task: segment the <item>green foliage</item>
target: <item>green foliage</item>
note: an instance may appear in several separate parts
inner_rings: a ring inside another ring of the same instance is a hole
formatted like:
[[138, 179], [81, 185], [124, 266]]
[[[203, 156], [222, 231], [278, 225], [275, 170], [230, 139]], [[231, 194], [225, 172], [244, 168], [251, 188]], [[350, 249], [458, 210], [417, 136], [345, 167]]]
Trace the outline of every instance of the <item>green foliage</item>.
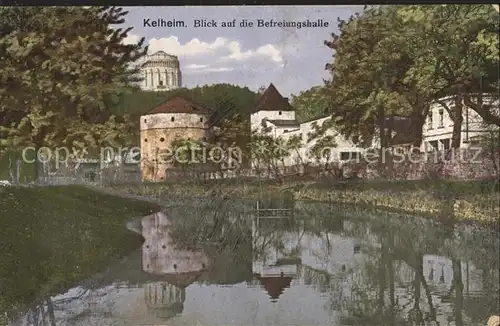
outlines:
[[[416, 6], [381, 6], [365, 8], [363, 14], [356, 14], [346, 21], [339, 21], [340, 34], [332, 34], [332, 39], [324, 43], [332, 49], [334, 60], [326, 66], [332, 78], [324, 84], [325, 94], [333, 112], [328, 128], [334, 127], [348, 137], [352, 135], [359, 136], [362, 145], [369, 145], [375, 136], [379, 138], [381, 146], [385, 146], [391, 138], [390, 131], [382, 127], [385, 118], [394, 115], [411, 117], [415, 124], [414, 128], [419, 138], [431, 102], [447, 95], [455, 95], [458, 104], [453, 111], [448, 110], [457, 127], [454, 139], [460, 137], [461, 106], [464, 102], [481, 115], [486, 122], [500, 125], [500, 115], [475, 95], [480, 92], [498, 93], [498, 16], [489, 5], [448, 5]], [[419, 144], [421, 139], [416, 139], [415, 143]]]
[[323, 91], [323, 86], [315, 86], [307, 90], [301, 92], [297, 95], [292, 95], [291, 103], [292, 107], [296, 110], [296, 119], [300, 122], [309, 121], [325, 115], [330, 112], [329, 104], [327, 99]]
[[340, 34], [332, 34], [332, 39], [324, 43], [335, 52], [333, 62], [326, 65], [333, 78], [325, 84], [325, 92], [333, 109], [330, 127], [335, 125], [339, 131], [347, 136], [358, 136], [364, 145], [369, 145], [386, 117], [392, 115], [406, 115], [421, 114], [421, 106], [412, 106], [416, 89], [413, 80], [405, 81], [405, 73], [411, 63], [411, 58], [401, 45], [404, 39], [400, 32], [403, 23], [392, 7], [367, 9], [362, 15], [353, 16], [347, 21], [339, 21]]
[[0, 122], [0, 132], [3, 136], [0, 142], [2, 148], [16, 148], [27, 145], [42, 146], [95, 147], [100, 145], [127, 142], [122, 137], [125, 127], [122, 120], [115, 119], [111, 114], [109, 109], [115, 98], [136, 80], [137, 70], [130, 68], [147, 50], [143, 46], [144, 38], [137, 44], [126, 45], [122, 42], [131, 29], [112, 28], [111, 25], [118, 25], [124, 22], [123, 17], [127, 14], [121, 8], [109, 7], [48, 7], [42, 8], [18, 7], [5, 7], [0, 9], [1, 28], [4, 32], [0, 40], [0, 111], [2, 118]]
[[[500, 113], [492, 111], [492, 108], [476, 100], [475, 94], [479, 92], [486, 93], [498, 94], [498, 66], [499, 62], [498, 41], [498, 14], [488, 5], [435, 5], [431, 6], [403, 6], [399, 11], [414, 35], [418, 35], [418, 44], [410, 39], [414, 49], [414, 56], [418, 59], [407, 74], [416, 77], [419, 81], [419, 87], [429, 89], [437, 95], [453, 95], [464, 99], [466, 103], [479, 113], [487, 123], [500, 124]], [[450, 115], [456, 124], [461, 122], [461, 112], [450, 111]]]
[[163, 103], [176, 96], [183, 96], [190, 100], [194, 101], [215, 111], [214, 120], [215, 126], [219, 127], [219, 130], [214, 141], [225, 143], [225, 144], [238, 143], [241, 148], [246, 147], [247, 139], [249, 135], [249, 117], [251, 112], [258, 100], [259, 95], [246, 87], [241, 87], [229, 84], [214, 84], [210, 85], [200, 86], [189, 89], [185, 88], [177, 89], [165, 92], [157, 92], [136, 90], [123, 95], [119, 103], [112, 108], [113, 113], [119, 115], [127, 115], [136, 132], [133, 136], [138, 140], [139, 124], [139, 117], [144, 114]]

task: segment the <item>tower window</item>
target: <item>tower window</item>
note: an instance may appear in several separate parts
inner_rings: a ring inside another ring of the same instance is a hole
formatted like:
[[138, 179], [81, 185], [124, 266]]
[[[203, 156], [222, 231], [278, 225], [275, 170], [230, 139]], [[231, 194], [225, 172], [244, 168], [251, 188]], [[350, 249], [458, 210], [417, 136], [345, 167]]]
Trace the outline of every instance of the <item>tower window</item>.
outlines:
[[173, 117], [171, 117], [171, 121], [174, 122], [175, 120], [175, 118]]
[[282, 111], [279, 111], [278, 114], [281, 115], [282, 115]]
[[203, 118], [200, 118], [200, 122], [203, 122]]
[[160, 139], [160, 142], [164, 142], [165, 140], [164, 136], [163, 138], [162, 136]]
[[147, 121], [147, 119], [144, 119], [144, 123], [148, 122]]
[[175, 271], [177, 268], [177, 264], [174, 264], [173, 267]]
[[144, 142], [147, 142], [148, 141], [147, 138], [144, 138]]
[[439, 128], [443, 128], [444, 126], [444, 111], [445, 110], [441, 109], [439, 111]]

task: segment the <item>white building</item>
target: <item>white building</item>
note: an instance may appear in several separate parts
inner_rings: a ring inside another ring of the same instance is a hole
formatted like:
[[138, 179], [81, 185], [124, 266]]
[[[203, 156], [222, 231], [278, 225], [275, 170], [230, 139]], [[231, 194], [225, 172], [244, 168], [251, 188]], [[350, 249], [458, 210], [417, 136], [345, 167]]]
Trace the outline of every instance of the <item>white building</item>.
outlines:
[[[318, 119], [301, 123], [296, 121], [295, 110], [289, 103], [288, 98], [284, 98], [271, 82], [269, 87], [265, 90], [251, 116], [251, 127], [253, 132], [264, 132], [276, 138], [280, 137], [285, 142], [294, 137], [299, 137], [302, 142], [302, 147], [291, 153], [285, 160], [285, 165], [291, 165], [308, 162], [312, 163], [317, 161], [316, 156], [312, 151], [318, 140], [308, 140], [323, 124], [329, 117], [325, 117]], [[355, 146], [351, 139], [347, 139], [333, 129], [330, 128], [324, 135], [333, 137], [333, 140], [329, 146], [325, 146], [325, 156], [329, 151], [331, 159], [342, 159], [347, 160], [351, 153], [361, 151], [361, 149]]]
[[[276, 138], [280, 138], [285, 142], [294, 137], [299, 137], [302, 142], [302, 147], [291, 153], [284, 161], [285, 165], [291, 165], [318, 162], [316, 153], [311, 152], [319, 140], [310, 140], [310, 136], [314, 136], [315, 132], [331, 117], [327, 116], [317, 119], [300, 123], [296, 121], [295, 110], [289, 103], [287, 98], [282, 97], [274, 85], [270, 84], [261, 97], [254, 111], [251, 115], [251, 125], [252, 131], [266, 134]], [[443, 150], [450, 148], [453, 129], [453, 123], [446, 109], [439, 103], [445, 103], [451, 111], [454, 107], [454, 98], [450, 96], [441, 99], [431, 105], [429, 115], [422, 131], [422, 141], [420, 145], [420, 151]], [[356, 153], [366, 150], [355, 145], [354, 139], [348, 139], [331, 127], [322, 136], [331, 136], [333, 140], [330, 145], [325, 143], [322, 147], [322, 158], [318, 161], [322, 163], [326, 160], [325, 155], [329, 152], [329, 160], [342, 162], [356, 157]], [[482, 118], [472, 109], [464, 105], [461, 141], [461, 148], [479, 145], [481, 137], [487, 135], [493, 130], [498, 130], [498, 127], [489, 126], [484, 123]], [[394, 116], [386, 119], [385, 128], [391, 130], [388, 146], [408, 147], [413, 146], [416, 140], [416, 126], [410, 118]], [[498, 108], [498, 100], [494, 100], [491, 96], [484, 95], [482, 102]], [[380, 143], [376, 136], [372, 142], [370, 148], [380, 148]]]
[[182, 76], [178, 57], [164, 52], [165, 51], [159, 51], [151, 55], [147, 55], [140, 66], [141, 76], [143, 79], [140, 85], [141, 89], [149, 91], [166, 91], [182, 87]]
[[[423, 127], [423, 139], [421, 149], [422, 151], [443, 150], [451, 148], [451, 142], [454, 124], [447, 110], [439, 103], [444, 103], [452, 111], [455, 106], [454, 97], [450, 96], [441, 99], [433, 103], [430, 108], [426, 123]], [[498, 127], [489, 126], [485, 124], [483, 120], [476, 111], [464, 105], [463, 108], [463, 120], [461, 128], [461, 148], [466, 148], [479, 145], [481, 138], [488, 135], [493, 130], [498, 130]], [[498, 101], [484, 93], [482, 102], [498, 109]]]

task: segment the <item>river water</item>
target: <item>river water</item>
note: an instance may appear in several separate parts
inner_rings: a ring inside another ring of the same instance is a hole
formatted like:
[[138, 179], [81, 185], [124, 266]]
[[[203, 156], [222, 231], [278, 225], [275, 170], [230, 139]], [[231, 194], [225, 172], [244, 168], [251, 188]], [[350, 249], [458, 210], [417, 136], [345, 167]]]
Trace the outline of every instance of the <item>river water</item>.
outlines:
[[12, 319], [12, 325], [223, 325], [485, 325], [489, 316], [498, 313], [499, 271], [499, 242], [497, 232], [479, 227], [448, 224], [444, 225], [422, 218], [313, 203], [300, 203], [292, 217], [272, 218], [261, 212], [259, 218], [245, 209], [178, 207], [131, 221], [126, 226], [144, 237], [143, 246], [120, 261], [111, 263], [107, 270], [57, 295], [39, 300]]

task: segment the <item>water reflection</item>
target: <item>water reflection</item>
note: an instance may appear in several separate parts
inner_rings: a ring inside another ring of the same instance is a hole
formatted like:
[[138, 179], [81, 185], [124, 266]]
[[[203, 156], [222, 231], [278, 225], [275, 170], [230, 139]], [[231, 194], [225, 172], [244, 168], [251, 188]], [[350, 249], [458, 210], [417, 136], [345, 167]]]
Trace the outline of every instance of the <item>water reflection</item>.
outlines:
[[[361, 213], [338, 209], [330, 210], [311, 204], [311, 214], [306, 208], [294, 219], [258, 219], [249, 224], [235, 222], [234, 214], [222, 214], [201, 220], [179, 215], [183, 223], [177, 223], [166, 213], [158, 213], [130, 223], [129, 228], [141, 233], [145, 240], [140, 251], [86, 283], [63, 294], [38, 301], [29, 312], [21, 316], [14, 325], [73, 325], [140, 325], [144, 324], [195, 325], [286, 325], [297, 324], [320, 325], [484, 325], [489, 316], [498, 313], [499, 241], [495, 232], [466, 226], [437, 226], [431, 221], [417, 218], [405, 219], [372, 212]], [[192, 232], [194, 226], [200, 233], [198, 242], [180, 246], [177, 240]], [[217, 238], [238, 239], [213, 247], [213, 239], [207, 239], [206, 232]], [[239, 235], [248, 233], [251, 241], [247, 243]]]
[[160, 281], [152, 282], [147, 282], [144, 286], [146, 304], [148, 313], [161, 320], [166, 320], [176, 316], [182, 313], [186, 296], [186, 288], [200, 277], [207, 268], [209, 260], [206, 255], [202, 250], [188, 250], [176, 248], [175, 244], [170, 233], [171, 232], [172, 224], [165, 213], [161, 212], [142, 218], [142, 234], [145, 239], [142, 248], [142, 270], [148, 273], [159, 276]]

